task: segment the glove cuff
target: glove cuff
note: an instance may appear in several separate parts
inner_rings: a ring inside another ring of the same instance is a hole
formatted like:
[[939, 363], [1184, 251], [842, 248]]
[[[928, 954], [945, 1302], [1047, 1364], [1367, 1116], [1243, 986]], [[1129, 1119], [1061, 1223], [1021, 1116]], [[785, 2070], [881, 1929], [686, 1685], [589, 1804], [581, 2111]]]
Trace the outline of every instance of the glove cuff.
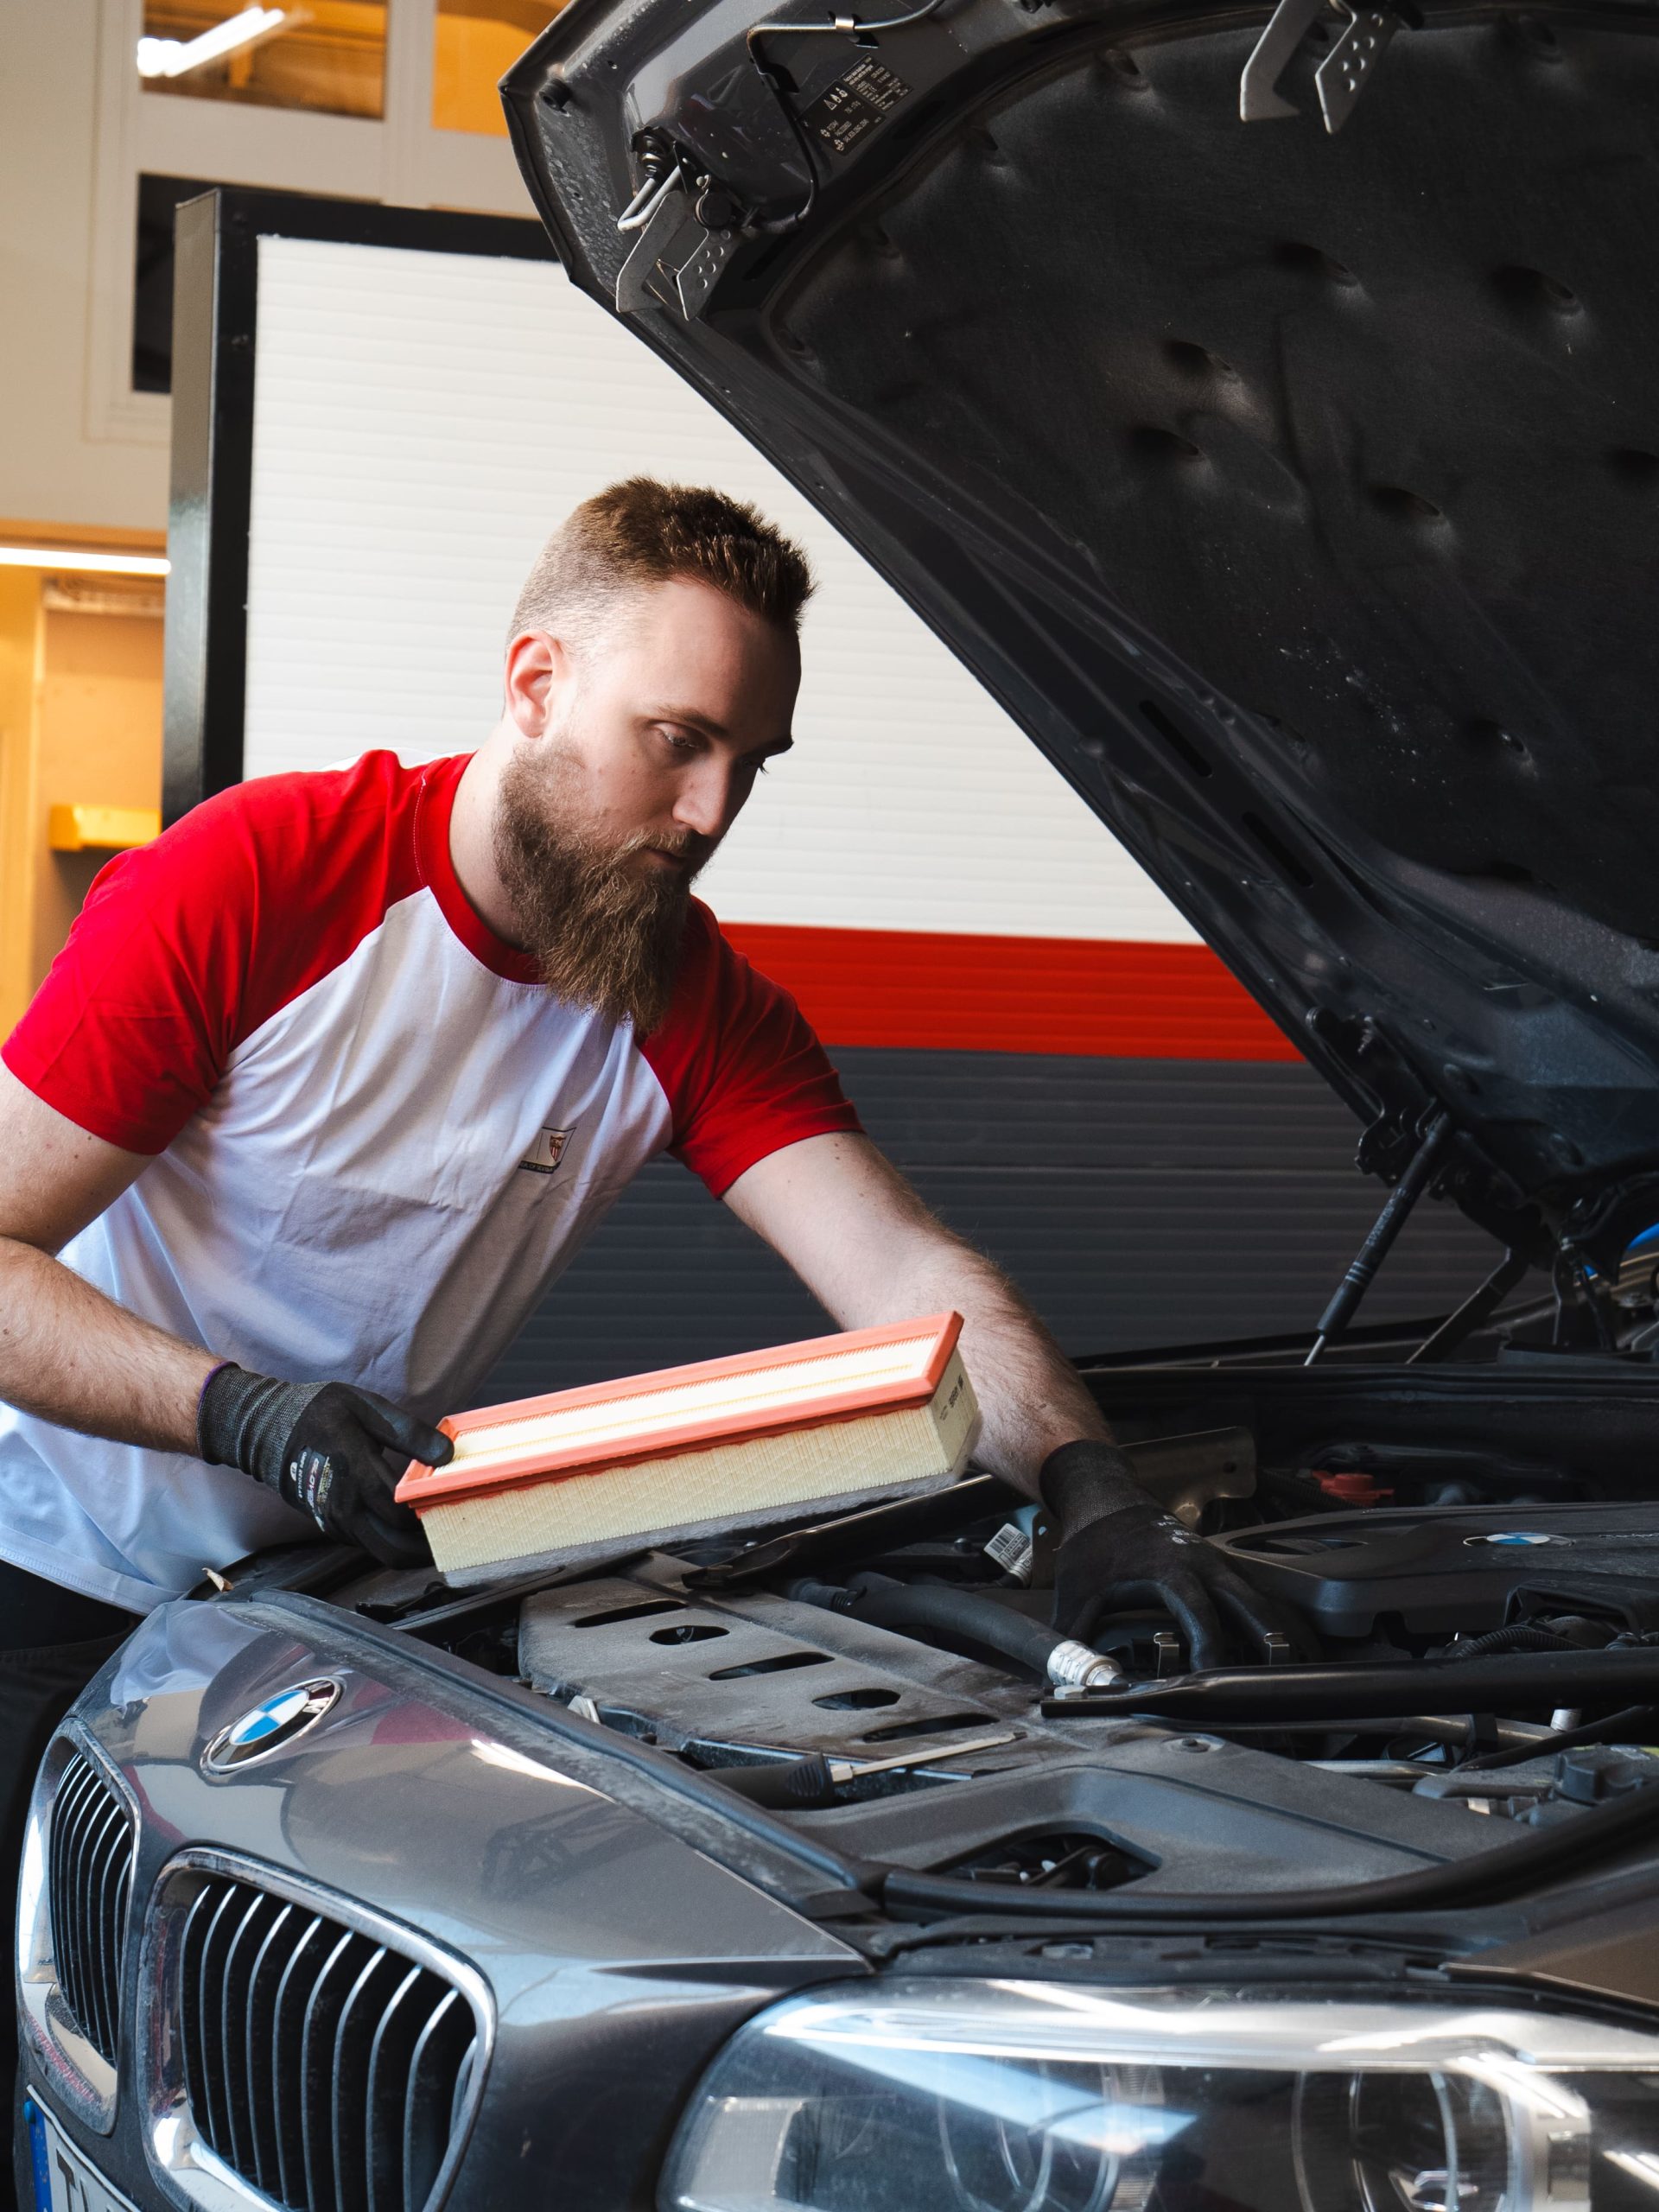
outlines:
[[257, 1385], [260, 1379], [231, 1361], [223, 1361], [211, 1371], [203, 1384], [198, 1400], [196, 1423], [198, 1456], [209, 1465], [237, 1465], [234, 1441], [249, 1385]]
[[1062, 1539], [1091, 1522], [1130, 1504], [1148, 1503], [1123, 1452], [1116, 1446], [1095, 1440], [1081, 1440], [1056, 1448], [1043, 1463], [1039, 1477], [1039, 1494], [1058, 1522]]
[[319, 1386], [289, 1383], [256, 1374], [227, 1361], [213, 1371], [203, 1387], [197, 1408], [198, 1454], [209, 1464], [232, 1465], [274, 1489], [280, 1489], [284, 1446], [300, 1414]]

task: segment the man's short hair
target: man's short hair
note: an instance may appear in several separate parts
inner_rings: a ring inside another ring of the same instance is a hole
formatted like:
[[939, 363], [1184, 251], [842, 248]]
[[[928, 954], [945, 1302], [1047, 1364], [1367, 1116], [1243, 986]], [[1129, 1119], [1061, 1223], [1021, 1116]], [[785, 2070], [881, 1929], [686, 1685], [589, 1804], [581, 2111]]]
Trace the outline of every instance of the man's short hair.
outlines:
[[675, 485], [639, 475], [613, 485], [578, 505], [544, 545], [518, 599], [509, 637], [528, 631], [550, 632], [580, 651], [597, 637], [620, 600], [632, 590], [677, 579], [706, 582], [791, 637], [798, 633], [803, 608], [815, 585], [802, 550], [752, 505], [709, 487]]

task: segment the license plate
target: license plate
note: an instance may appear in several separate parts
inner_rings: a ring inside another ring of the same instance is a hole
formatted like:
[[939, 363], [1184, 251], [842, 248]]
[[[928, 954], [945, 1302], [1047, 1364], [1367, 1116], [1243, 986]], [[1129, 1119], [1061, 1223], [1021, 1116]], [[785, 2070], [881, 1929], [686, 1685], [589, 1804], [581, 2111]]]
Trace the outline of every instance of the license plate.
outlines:
[[33, 2099], [25, 2099], [23, 2108], [29, 2132], [35, 2181], [35, 2212], [136, 2212], [130, 2200], [115, 2190]]

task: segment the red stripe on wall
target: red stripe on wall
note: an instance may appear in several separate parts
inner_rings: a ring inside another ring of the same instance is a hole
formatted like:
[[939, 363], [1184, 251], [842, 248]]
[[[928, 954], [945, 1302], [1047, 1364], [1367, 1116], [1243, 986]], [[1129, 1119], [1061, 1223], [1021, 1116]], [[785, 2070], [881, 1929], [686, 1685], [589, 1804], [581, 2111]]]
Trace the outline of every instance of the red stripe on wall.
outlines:
[[1198, 945], [833, 929], [737, 922], [722, 925], [726, 937], [762, 971], [789, 989], [827, 1045], [969, 1049], [1100, 1057], [1249, 1061], [1294, 1061], [1298, 1051], [1206, 946]]

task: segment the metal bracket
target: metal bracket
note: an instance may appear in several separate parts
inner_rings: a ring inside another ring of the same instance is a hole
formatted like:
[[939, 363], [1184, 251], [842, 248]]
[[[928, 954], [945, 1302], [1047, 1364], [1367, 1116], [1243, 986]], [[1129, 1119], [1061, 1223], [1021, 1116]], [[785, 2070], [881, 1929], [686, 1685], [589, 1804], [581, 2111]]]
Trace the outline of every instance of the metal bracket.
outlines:
[[1349, 0], [1338, 0], [1350, 12], [1349, 26], [1315, 73], [1315, 84], [1327, 133], [1334, 135], [1348, 118], [1374, 67], [1400, 26], [1400, 17], [1388, 6], [1351, 6]]
[[677, 309], [686, 321], [698, 318], [723, 270], [741, 240], [737, 231], [707, 231], [680, 193], [671, 192], [661, 199], [617, 277], [615, 298], [619, 314], [639, 313], [652, 305]]
[[[671, 285], [679, 264], [673, 257], [684, 233], [702, 232], [683, 194], [672, 192], [659, 200], [617, 276], [615, 298], [618, 313], [638, 313], [650, 303], [670, 304], [672, 293], [664, 294], [664, 284]], [[689, 251], [693, 240], [687, 235], [684, 244]]]
[[1248, 60], [1240, 79], [1240, 118], [1246, 124], [1295, 116], [1300, 111], [1277, 92], [1278, 83], [1313, 22], [1323, 11], [1327, 0], [1281, 0]]
[[711, 232], [699, 226], [699, 237], [691, 252], [676, 270], [676, 287], [681, 312], [687, 322], [699, 318], [721, 275], [741, 241], [737, 231]]
[[[1334, 135], [1346, 121], [1377, 61], [1402, 20], [1392, 6], [1361, 4], [1359, 0], [1334, 0], [1349, 19], [1346, 28], [1316, 70], [1314, 80], [1327, 133]], [[1240, 79], [1240, 119], [1250, 123], [1293, 117], [1300, 111], [1278, 91], [1280, 81], [1326, 4], [1326, 0], [1281, 0], [1248, 60]]]

